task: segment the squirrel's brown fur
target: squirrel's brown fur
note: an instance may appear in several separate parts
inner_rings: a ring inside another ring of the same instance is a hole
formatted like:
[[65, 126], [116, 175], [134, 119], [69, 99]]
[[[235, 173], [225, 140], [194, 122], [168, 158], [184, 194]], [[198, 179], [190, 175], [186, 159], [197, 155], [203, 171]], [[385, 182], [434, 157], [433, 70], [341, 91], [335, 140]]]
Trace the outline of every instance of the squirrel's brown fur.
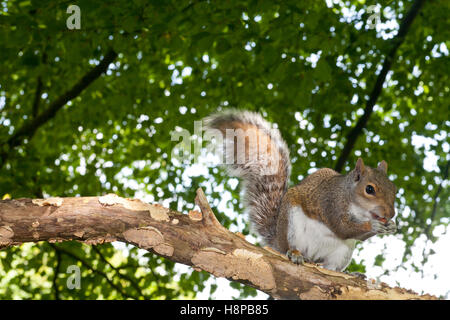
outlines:
[[[233, 109], [212, 115], [204, 120], [207, 130], [218, 129], [226, 137], [226, 129], [232, 129], [236, 132], [240, 128], [245, 136], [245, 161], [237, 164], [237, 154], [236, 139], [224, 144], [225, 161], [228, 160], [228, 170], [232, 174], [243, 178], [245, 192], [244, 205], [249, 212], [253, 229], [262, 236], [265, 243], [270, 245], [275, 241], [277, 218], [281, 200], [286, 191], [290, 173], [289, 151], [278, 130], [272, 128], [259, 114], [246, 111], [238, 111]], [[268, 141], [267, 148], [260, 148], [260, 141]], [[251, 143], [249, 136], [256, 136], [256, 143]], [[251, 155], [259, 155], [258, 159], [251, 159]], [[271, 167], [271, 173], [267, 168]], [[276, 158], [276, 162], [271, 159]]]

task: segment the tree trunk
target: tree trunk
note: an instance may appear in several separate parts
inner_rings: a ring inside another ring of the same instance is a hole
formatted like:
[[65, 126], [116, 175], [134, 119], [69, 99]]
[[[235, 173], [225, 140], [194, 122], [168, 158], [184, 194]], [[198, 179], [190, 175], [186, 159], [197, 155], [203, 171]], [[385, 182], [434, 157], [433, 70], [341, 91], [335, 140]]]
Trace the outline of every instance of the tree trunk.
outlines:
[[87, 197], [7, 200], [0, 201], [0, 249], [26, 242], [48, 241], [53, 242], [75, 240], [90, 244], [118, 241], [132, 244], [176, 262], [191, 266], [196, 270], [204, 270], [218, 277], [224, 277], [251, 286], [264, 292], [277, 299], [437, 299], [429, 295], [420, 296], [411, 291], [399, 288], [391, 288], [383, 283], [376, 283], [372, 280], [366, 281], [350, 275], [325, 269], [313, 264], [299, 266], [292, 263], [284, 256], [270, 249], [255, 246], [246, 241], [242, 235], [232, 233], [223, 227], [215, 217], [201, 189], [197, 190], [196, 202], [203, 212], [191, 211], [187, 215], [167, 209], [157, 204], [149, 204], [136, 200], [121, 198], [112, 194], [100, 197]]

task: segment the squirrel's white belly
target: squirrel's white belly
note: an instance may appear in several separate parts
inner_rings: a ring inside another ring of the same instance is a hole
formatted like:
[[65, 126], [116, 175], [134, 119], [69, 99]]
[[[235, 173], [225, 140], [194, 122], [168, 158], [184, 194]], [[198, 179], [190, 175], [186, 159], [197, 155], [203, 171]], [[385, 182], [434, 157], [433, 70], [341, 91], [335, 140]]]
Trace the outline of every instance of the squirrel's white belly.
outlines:
[[356, 240], [351, 239], [347, 240], [343, 240], [337, 237], [326, 225], [319, 221], [312, 219], [305, 215], [301, 207], [292, 207], [289, 213], [288, 232], [288, 241], [290, 249], [298, 249], [305, 258], [318, 263], [323, 263], [324, 268], [341, 271], [347, 267], [351, 260], [353, 250], [355, 246]]

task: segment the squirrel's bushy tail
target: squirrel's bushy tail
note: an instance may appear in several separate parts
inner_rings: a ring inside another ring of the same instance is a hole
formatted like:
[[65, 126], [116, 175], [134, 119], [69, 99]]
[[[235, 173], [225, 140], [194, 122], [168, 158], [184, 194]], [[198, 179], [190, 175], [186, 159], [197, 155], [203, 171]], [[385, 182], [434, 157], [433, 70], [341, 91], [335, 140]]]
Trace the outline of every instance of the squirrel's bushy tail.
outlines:
[[287, 190], [287, 186], [290, 173], [290, 167], [289, 152], [286, 144], [282, 138], [278, 129], [273, 129], [270, 124], [257, 113], [232, 109], [214, 114], [204, 119], [204, 123], [208, 132], [213, 136], [223, 138], [223, 159], [230, 173], [243, 179], [245, 191], [244, 205], [250, 216], [252, 229], [261, 235], [266, 245], [274, 246], [278, 212], [282, 197]]

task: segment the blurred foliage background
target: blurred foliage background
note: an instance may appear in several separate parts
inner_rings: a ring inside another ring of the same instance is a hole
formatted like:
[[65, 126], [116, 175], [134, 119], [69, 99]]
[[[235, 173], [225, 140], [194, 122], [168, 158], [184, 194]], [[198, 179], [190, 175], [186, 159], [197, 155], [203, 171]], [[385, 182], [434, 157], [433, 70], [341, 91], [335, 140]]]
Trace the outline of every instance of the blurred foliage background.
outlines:
[[[362, 116], [385, 60], [396, 44], [400, 24], [412, 6], [422, 1], [319, 0], [292, 1], [254, 0], [240, 1], [170, 0], [96, 1], [2, 0], [0, 4], [0, 198], [60, 196], [89, 196], [110, 193], [158, 202], [184, 212], [192, 208], [196, 187], [203, 187], [224, 226], [249, 234], [242, 211], [239, 184], [217, 167], [196, 167], [195, 157], [190, 165], [172, 162], [171, 154], [178, 141], [171, 141], [171, 132], [179, 128], [194, 132], [194, 122], [221, 108], [234, 107], [258, 111], [279, 127], [290, 148], [293, 164], [291, 184], [296, 184], [312, 170], [323, 167], [334, 168], [348, 140], [348, 135]], [[372, 167], [384, 158], [388, 162], [390, 177], [398, 187], [397, 204], [399, 232], [395, 237], [406, 243], [399, 268], [410, 263], [419, 274], [433, 250], [425, 250], [420, 264], [413, 262], [410, 249], [419, 238], [431, 243], [438, 239], [432, 231], [438, 226], [447, 230], [450, 210], [448, 184], [449, 142], [449, 2], [444, 0], [425, 1], [391, 60], [392, 64], [368, 120], [346, 159], [342, 172], [350, 170], [359, 155]], [[209, 274], [178, 267], [172, 262], [126, 245], [105, 244], [92, 247], [75, 242], [26, 244], [0, 251], [0, 299], [162, 299], [195, 298], [201, 291], [212, 297], [218, 286]], [[68, 265], [79, 265], [82, 275], [82, 290], [69, 290], [66, 285]], [[81, 29], [69, 31], [65, 22], [72, 14], [65, 12], [70, 4], [76, 4], [81, 9]], [[239, 298], [254, 296], [257, 290], [232, 282]], [[367, 265], [353, 261], [350, 269], [364, 271]], [[385, 248], [373, 263], [382, 266]], [[106, 73], [98, 72], [102, 60]]]

